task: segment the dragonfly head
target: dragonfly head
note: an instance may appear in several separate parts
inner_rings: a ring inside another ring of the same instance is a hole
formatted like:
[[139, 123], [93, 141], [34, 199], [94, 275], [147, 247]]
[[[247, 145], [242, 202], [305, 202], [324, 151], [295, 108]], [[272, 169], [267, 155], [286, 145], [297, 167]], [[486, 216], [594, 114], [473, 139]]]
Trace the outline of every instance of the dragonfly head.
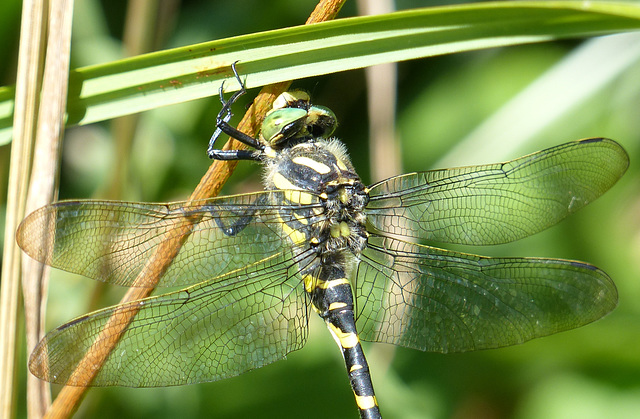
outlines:
[[261, 129], [261, 137], [268, 145], [274, 148], [281, 148], [289, 144], [291, 139], [298, 141], [307, 139], [328, 138], [334, 131], [337, 125], [337, 119], [334, 113], [326, 107], [310, 105], [308, 93], [300, 91], [284, 92], [277, 98], [272, 109], [263, 122]]

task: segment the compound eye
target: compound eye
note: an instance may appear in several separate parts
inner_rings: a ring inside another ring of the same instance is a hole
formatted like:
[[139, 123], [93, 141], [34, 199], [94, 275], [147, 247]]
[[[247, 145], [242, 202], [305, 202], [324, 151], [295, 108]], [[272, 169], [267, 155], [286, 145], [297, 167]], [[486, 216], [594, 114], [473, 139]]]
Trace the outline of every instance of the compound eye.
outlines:
[[262, 125], [261, 132], [262, 138], [272, 146], [276, 146], [280, 143], [300, 133], [305, 127], [307, 115], [307, 111], [303, 109], [293, 108], [284, 108], [275, 110], [265, 117]]
[[307, 130], [314, 138], [328, 138], [335, 130], [337, 126], [337, 119], [334, 113], [328, 108], [321, 106], [313, 106], [309, 109], [306, 122]]

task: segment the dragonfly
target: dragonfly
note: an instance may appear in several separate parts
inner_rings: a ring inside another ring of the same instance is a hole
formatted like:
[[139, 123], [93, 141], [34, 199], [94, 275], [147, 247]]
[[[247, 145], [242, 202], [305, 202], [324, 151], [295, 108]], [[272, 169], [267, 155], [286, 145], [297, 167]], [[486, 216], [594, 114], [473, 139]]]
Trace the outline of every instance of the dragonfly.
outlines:
[[[223, 104], [207, 154], [213, 159], [257, 161], [264, 169], [264, 191], [189, 202], [153, 203], [87, 200], [63, 201], [42, 207], [24, 219], [17, 232], [18, 245], [31, 257], [50, 266], [120, 286], [146, 286], [135, 281], [157, 250], [185, 217], [194, 220], [189, 230], [178, 233], [182, 246], [156, 286], [180, 289], [85, 314], [49, 332], [36, 347], [29, 360], [30, 372], [44, 380], [67, 385], [150, 387], [181, 385], [226, 379], [280, 360], [306, 345], [309, 319], [314, 312], [324, 320], [342, 353], [360, 417], [373, 419], [381, 416], [361, 341], [386, 343], [424, 351], [447, 353], [503, 347], [586, 325], [608, 314], [617, 305], [617, 290], [609, 275], [591, 264], [570, 260], [518, 257], [487, 257], [434, 247], [430, 242], [472, 245], [492, 245], [515, 241], [546, 229], [598, 198], [619, 180], [630, 163], [626, 151], [612, 139], [592, 138], [566, 143], [501, 163], [409, 173], [364, 186], [350, 161], [344, 144], [332, 136], [338, 120], [330, 109], [312, 104], [305, 92], [295, 91], [281, 95], [264, 121], [258, 139], [244, 134], [229, 124], [233, 102], [247, 90], [233, 67], [241, 89], [226, 102], [220, 89]], [[137, 312], [91, 382], [80, 381], [73, 373], [87, 352], [109, 338], [103, 329], [116, 313]], [[245, 143], [251, 150], [218, 150], [213, 145], [222, 132]]]

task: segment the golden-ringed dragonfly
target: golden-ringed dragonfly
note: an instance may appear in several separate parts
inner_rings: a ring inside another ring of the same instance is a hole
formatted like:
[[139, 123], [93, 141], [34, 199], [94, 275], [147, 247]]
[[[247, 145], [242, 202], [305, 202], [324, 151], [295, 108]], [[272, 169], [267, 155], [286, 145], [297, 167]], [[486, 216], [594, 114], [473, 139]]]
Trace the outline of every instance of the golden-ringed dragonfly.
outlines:
[[[353, 168], [343, 143], [331, 136], [338, 122], [330, 109], [312, 105], [308, 96], [298, 91], [282, 94], [264, 121], [259, 139], [249, 137], [229, 125], [232, 103], [246, 90], [233, 68], [242, 89], [225, 102], [220, 88], [223, 105], [208, 152], [213, 159], [258, 161], [264, 168], [264, 192], [205, 199], [194, 206], [183, 202], [154, 204], [110, 201], [63, 201], [40, 208], [24, 220], [17, 231], [17, 242], [29, 256], [51, 266], [113, 284], [130, 286], [167, 234], [183, 217], [198, 217], [158, 286], [185, 288], [125, 305], [109, 307], [80, 317], [48, 333], [30, 356], [30, 372], [45, 380], [68, 385], [151, 387], [190, 384], [225, 379], [271, 363], [304, 346], [307, 339], [309, 316], [315, 311], [324, 321], [341, 349], [361, 418], [380, 418], [369, 370], [360, 341], [388, 343], [424, 351], [459, 352], [507, 346], [581, 326], [601, 318], [617, 305], [617, 291], [609, 275], [585, 262], [556, 259], [487, 257], [451, 251], [415, 242], [429, 241], [470, 245], [492, 245], [514, 241], [544, 230], [597, 198], [615, 184], [628, 167], [628, 156], [621, 146], [609, 139], [595, 138], [570, 142], [503, 163], [410, 173], [365, 186]], [[106, 338], [102, 328], [115, 311], [139, 310], [91, 383], [74, 381], [73, 371], [88, 350]], [[251, 146], [252, 150], [215, 150], [214, 141], [223, 132]]]

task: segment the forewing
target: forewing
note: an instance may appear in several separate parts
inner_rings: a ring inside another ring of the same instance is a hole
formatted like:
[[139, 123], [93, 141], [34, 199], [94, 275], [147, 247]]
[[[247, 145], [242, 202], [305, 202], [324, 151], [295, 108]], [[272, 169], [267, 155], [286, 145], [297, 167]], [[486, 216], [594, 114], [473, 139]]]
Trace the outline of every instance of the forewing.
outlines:
[[[209, 199], [190, 204], [179, 202], [168, 204], [152, 204], [112, 201], [67, 201], [46, 206], [29, 215], [20, 225], [17, 235], [18, 244], [31, 257], [54, 267], [102, 281], [131, 287], [138, 275], [155, 255], [160, 245], [167, 242], [183, 242], [179, 251], [157, 286], [192, 285], [244, 267], [264, 258], [283, 252], [290, 245], [281, 228], [282, 223], [306, 217], [309, 224], [316, 222], [319, 216], [314, 215], [313, 208], [319, 205], [316, 197], [306, 193], [308, 205], [283, 205], [283, 190]], [[145, 286], [138, 282], [135, 286]]]
[[356, 271], [357, 323], [362, 340], [389, 343], [431, 352], [459, 352], [507, 346], [581, 326], [596, 320], [610, 312], [617, 305], [617, 292], [614, 284], [606, 274], [592, 265], [574, 261], [528, 258], [490, 258], [455, 252], [373, 236]]
[[612, 140], [598, 138], [567, 143], [504, 163], [413, 173], [391, 178], [370, 187], [371, 199], [366, 209], [369, 227], [372, 231], [441, 242], [477, 245], [499, 244], [520, 239], [550, 227], [603, 194], [622, 176], [628, 166], [628, 156], [622, 147]]
[[[80, 317], [50, 332], [37, 346], [30, 359], [30, 370], [37, 376], [48, 381], [77, 386], [109, 386], [113, 385], [139, 387], [171, 386], [219, 380], [237, 375], [283, 358], [286, 354], [303, 346], [307, 336], [307, 308], [297, 265], [291, 262], [292, 254], [282, 252], [259, 262], [246, 269], [182, 290], [118, 306], [111, 307]], [[93, 347], [101, 351], [114, 334], [111, 329], [102, 330], [109, 319], [140, 309], [91, 384], [72, 374], [82, 357]]]

